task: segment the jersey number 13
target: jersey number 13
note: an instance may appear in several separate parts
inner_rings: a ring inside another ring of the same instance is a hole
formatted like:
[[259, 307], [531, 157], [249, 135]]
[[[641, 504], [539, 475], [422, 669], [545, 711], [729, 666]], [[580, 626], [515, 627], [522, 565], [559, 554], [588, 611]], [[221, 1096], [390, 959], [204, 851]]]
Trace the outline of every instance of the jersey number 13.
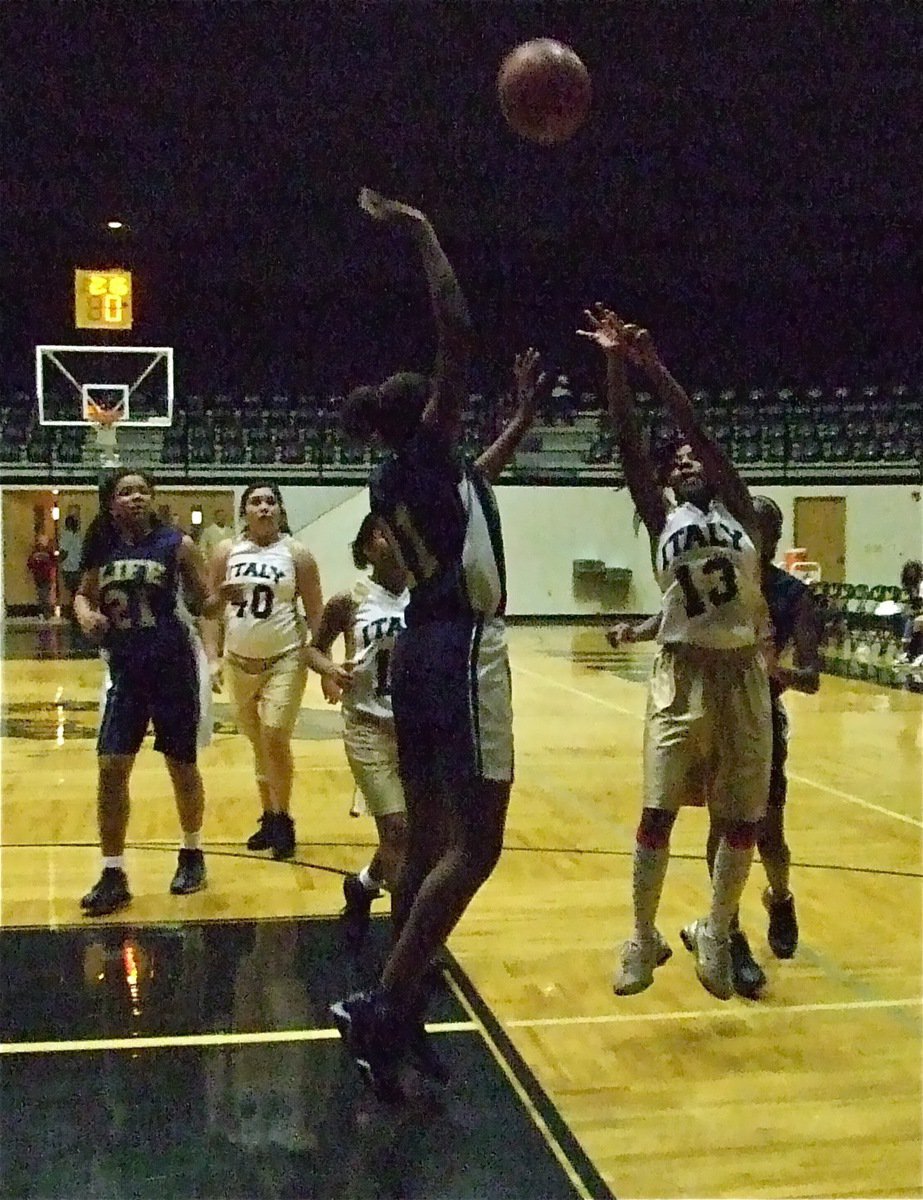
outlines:
[[737, 573], [732, 561], [723, 555], [716, 555], [706, 560], [697, 573], [698, 579], [694, 578], [692, 570], [687, 564], [680, 564], [675, 569], [676, 578], [683, 592], [686, 615], [691, 618], [703, 615], [709, 606], [720, 607], [738, 596]]

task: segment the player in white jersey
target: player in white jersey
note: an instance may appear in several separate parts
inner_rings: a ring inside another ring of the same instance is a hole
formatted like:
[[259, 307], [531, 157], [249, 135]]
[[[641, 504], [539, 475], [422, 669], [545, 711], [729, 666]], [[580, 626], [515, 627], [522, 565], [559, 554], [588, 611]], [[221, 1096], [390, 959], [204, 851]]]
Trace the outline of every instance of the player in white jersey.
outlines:
[[295, 832], [290, 810], [293, 773], [291, 737], [305, 688], [307, 673], [304, 655], [308, 635], [317, 629], [323, 605], [319, 575], [315, 559], [303, 545], [291, 538], [281, 495], [275, 483], [255, 482], [246, 487], [239, 505], [244, 527], [240, 537], [220, 542], [211, 564], [213, 589], [225, 602], [224, 675], [238, 728], [251, 742], [262, 809], [259, 826], [246, 845], [253, 850], [271, 849], [274, 859], [291, 858], [295, 848]]
[[[752, 498], [761, 525], [762, 589], [772, 626], [772, 645], [776, 654], [770, 670], [770, 692], [772, 700], [772, 763], [766, 814], [760, 824], [757, 845], [769, 886], [763, 896], [769, 915], [768, 941], [773, 952], [779, 958], [791, 958], [797, 946], [798, 930], [794, 899], [789, 888], [790, 852], [785, 838], [784, 813], [787, 793], [786, 766], [788, 737], [788, 721], [782, 697], [789, 688], [807, 694], [815, 694], [820, 686], [817, 619], [810, 590], [803, 582], [773, 564], [782, 529], [782, 513], [771, 498], [757, 495]], [[732, 921], [730, 946], [735, 990], [739, 995], [756, 999], [764, 986], [767, 978], [752, 954], [747, 937], [736, 918]], [[660, 613], [635, 625], [621, 623], [608, 632], [608, 640], [612, 646], [655, 639], [663, 617]], [[710, 825], [706, 854], [710, 873], [713, 869], [720, 838], [720, 828]], [[778, 659], [790, 648], [792, 661], [783, 665]], [[705, 778], [702, 805], [712, 781]]]
[[[610, 414], [619, 443], [627, 486], [654, 545], [653, 566], [664, 597], [659, 644], [651, 678], [644, 739], [644, 805], [637, 833], [633, 864], [634, 931], [622, 949], [613, 989], [620, 995], [639, 993], [652, 983], [654, 968], [668, 959], [671, 950], [654, 925], [669, 858], [669, 839], [679, 806], [698, 796], [706, 779], [711, 817], [718, 833], [709, 914], [683, 930], [683, 941], [696, 956], [696, 973], [705, 988], [722, 1000], [734, 994], [730, 941], [732, 925], [750, 868], [760, 822], [767, 804], [772, 742], [771, 706], [764, 647], [770, 628], [760, 585], [759, 525], [749, 492], [730, 460], [701, 426], [688, 397], [663, 365], [647, 332], [598, 307], [589, 317], [591, 328], [580, 332], [596, 341], [606, 353]], [[638, 416], [627, 385], [626, 361], [641, 369], [682, 431], [660, 471], [644, 445]]]
[[[363, 520], [352, 544], [352, 557], [358, 570], [372, 569], [370, 578], [364, 574], [351, 591], [336, 594], [326, 603], [317, 634], [306, 654], [308, 665], [320, 674], [324, 697], [331, 705], [342, 702], [345, 753], [356, 785], [377, 828], [379, 843], [371, 862], [358, 873], [344, 876], [345, 926], [350, 943], [357, 949], [368, 927], [371, 903], [384, 888], [392, 893], [400, 877], [406, 846], [406, 807], [398, 766], [398, 752], [390, 690], [390, 662], [396, 638], [405, 627], [404, 613], [409, 599], [406, 570], [398, 559], [380, 520], [369, 513]], [[344, 638], [346, 663], [341, 666], [330, 659], [331, 649], [339, 637]]]

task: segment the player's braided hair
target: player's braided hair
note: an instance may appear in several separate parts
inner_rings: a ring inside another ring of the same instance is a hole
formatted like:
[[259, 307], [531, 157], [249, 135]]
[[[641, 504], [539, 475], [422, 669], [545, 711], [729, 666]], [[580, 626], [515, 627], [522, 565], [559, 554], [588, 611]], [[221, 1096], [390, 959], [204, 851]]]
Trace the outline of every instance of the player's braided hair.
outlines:
[[780, 535], [784, 521], [783, 514], [779, 506], [771, 497], [764, 495], [757, 495], [753, 497], [754, 508], [760, 516], [765, 512], [771, 514], [773, 521], [778, 532]]
[[[102, 476], [98, 488], [99, 510], [89, 523], [82, 550], [80, 566], [81, 572], [100, 566], [106, 559], [118, 537], [118, 531], [111, 513], [111, 507], [119, 481], [129, 476], [137, 476], [143, 479], [153, 491], [155, 484], [152, 476], [146, 470], [124, 466]], [[158, 515], [151, 513], [152, 528], [159, 527], [162, 523]]]
[[366, 546], [372, 532], [378, 524], [378, 518], [372, 513], [368, 513], [364, 518], [351, 545], [351, 551], [353, 562], [357, 569], [364, 570], [370, 565], [366, 552]]

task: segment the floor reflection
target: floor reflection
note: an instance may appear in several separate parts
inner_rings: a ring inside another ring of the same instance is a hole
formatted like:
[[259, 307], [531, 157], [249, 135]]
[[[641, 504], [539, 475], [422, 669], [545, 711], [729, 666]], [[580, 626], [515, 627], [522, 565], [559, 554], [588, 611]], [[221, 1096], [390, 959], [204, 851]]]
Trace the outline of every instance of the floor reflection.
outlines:
[[[466, 1010], [445, 986], [430, 1016], [451, 1027], [438, 1040], [454, 1079], [447, 1091], [428, 1084], [401, 1108], [386, 1108], [368, 1094], [329, 1023], [326, 1006], [343, 991], [368, 982], [387, 946], [386, 924], [376, 920], [363, 958], [347, 955], [336, 920], [303, 920], [7, 931], [0, 935], [8, 986], [0, 1015], [5, 1052], [0, 1059], [4, 1103], [0, 1116], [0, 1196], [78, 1200], [267, 1197], [341, 1200], [572, 1197], [578, 1193]], [[521, 1063], [514, 1066], [550, 1124], [561, 1122]], [[571, 1143], [593, 1196], [609, 1194]]]

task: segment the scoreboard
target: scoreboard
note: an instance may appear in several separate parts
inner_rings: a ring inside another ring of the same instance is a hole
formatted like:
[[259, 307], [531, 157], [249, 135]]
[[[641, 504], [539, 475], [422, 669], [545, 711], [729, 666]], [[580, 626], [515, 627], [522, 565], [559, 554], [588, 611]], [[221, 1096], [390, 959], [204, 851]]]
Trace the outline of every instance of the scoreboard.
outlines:
[[75, 269], [75, 323], [77, 329], [110, 330], [130, 330], [132, 326], [132, 282], [130, 272], [116, 267], [96, 270]]

